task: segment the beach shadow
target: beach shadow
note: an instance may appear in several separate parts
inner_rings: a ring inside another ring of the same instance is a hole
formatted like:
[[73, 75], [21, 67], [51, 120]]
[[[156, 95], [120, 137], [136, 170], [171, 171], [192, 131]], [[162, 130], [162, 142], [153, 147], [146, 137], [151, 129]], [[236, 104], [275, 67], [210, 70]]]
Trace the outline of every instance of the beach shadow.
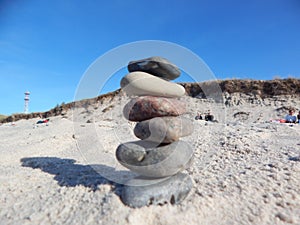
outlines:
[[30, 157], [28, 158], [22, 158], [21, 161], [23, 167], [30, 167], [34, 169], [40, 169], [44, 172], [55, 175], [54, 180], [56, 180], [60, 186], [73, 187], [80, 185], [90, 188], [94, 191], [96, 191], [99, 185], [110, 184], [113, 188], [113, 192], [119, 196], [123, 185], [111, 181], [101, 175], [101, 171], [109, 171], [117, 173], [123, 176], [130, 176], [128, 171], [120, 171], [116, 172], [114, 168], [104, 165], [85, 165], [75, 164], [76, 161], [72, 159], [65, 159], [54, 157]]

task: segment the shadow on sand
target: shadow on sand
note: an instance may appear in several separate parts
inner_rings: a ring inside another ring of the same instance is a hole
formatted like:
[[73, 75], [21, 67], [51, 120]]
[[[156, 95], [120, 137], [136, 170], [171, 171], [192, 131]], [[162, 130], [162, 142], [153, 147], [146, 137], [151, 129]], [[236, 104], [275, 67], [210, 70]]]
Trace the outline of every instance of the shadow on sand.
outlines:
[[[60, 186], [74, 187], [80, 185], [91, 188], [95, 192], [97, 189], [98, 185], [109, 184], [113, 186], [113, 192], [119, 196], [121, 191], [122, 185], [111, 181], [102, 176], [101, 177], [101, 173], [96, 172], [95, 168], [99, 171], [114, 171], [114, 168], [108, 166], [102, 165], [95, 165], [91, 166], [89, 165], [85, 165], [75, 164], [76, 161], [72, 159], [63, 159], [55, 157], [32, 157], [28, 158], [22, 158], [21, 161], [23, 167], [30, 167], [34, 169], [39, 169], [50, 174], [55, 175], [54, 180], [56, 180]], [[124, 177], [129, 172], [125, 171], [120, 171], [117, 173], [123, 173]]]

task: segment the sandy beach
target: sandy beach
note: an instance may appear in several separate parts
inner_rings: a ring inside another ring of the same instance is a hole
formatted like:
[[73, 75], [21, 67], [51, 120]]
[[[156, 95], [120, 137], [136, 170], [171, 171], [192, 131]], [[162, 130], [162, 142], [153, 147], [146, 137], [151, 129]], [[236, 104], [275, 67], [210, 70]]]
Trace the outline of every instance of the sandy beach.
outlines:
[[[148, 206], [135, 209], [124, 205], [119, 197], [123, 180], [133, 175], [126, 168], [121, 166], [115, 158], [115, 150], [120, 143], [136, 139], [132, 132], [133, 122], [126, 121], [122, 114], [122, 108], [129, 98], [121, 94], [97, 104], [77, 108], [62, 115], [51, 117], [47, 124], [36, 124], [37, 118], [17, 121], [13, 123], [5, 123], [0, 126], [0, 224], [177, 224], [300, 224], [300, 124], [289, 125], [269, 121], [273, 119], [282, 118], [287, 114], [286, 108], [292, 106], [300, 108], [300, 95], [283, 95], [263, 99], [251, 94], [237, 93], [229, 94], [223, 93], [226, 104], [203, 98], [186, 96], [182, 100], [187, 103], [189, 113], [185, 115], [194, 121], [194, 134], [183, 139], [195, 148], [195, 158], [191, 167], [183, 172], [190, 175], [193, 180], [194, 186], [187, 198], [179, 205]], [[209, 109], [219, 122], [210, 122], [193, 119], [198, 111], [205, 113]]]
[[0, 225], [300, 225], [300, 0], [205, 1], [201, 0], [179, 1], [95, 1], [46, 1], [34, 0], [24, 1], [0, 0]]

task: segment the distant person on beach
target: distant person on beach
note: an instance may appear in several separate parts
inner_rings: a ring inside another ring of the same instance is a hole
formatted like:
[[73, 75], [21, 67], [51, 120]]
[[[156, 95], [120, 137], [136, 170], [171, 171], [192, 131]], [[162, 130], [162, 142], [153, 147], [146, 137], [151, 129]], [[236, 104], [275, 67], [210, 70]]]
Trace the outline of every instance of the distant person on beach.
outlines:
[[210, 111], [208, 111], [208, 112], [205, 116], [205, 120], [208, 121], [213, 121], [214, 120], [214, 116], [210, 114]]
[[48, 123], [49, 121], [49, 119], [43, 119], [45, 120], [41, 120], [37, 121], [37, 124]]
[[198, 112], [196, 118], [195, 116], [195, 120], [202, 120], [203, 119], [201, 114], [202, 113]]
[[297, 116], [298, 122], [299, 124], [300, 122], [300, 109]]
[[285, 116], [286, 123], [296, 123], [297, 119], [298, 118], [294, 115], [294, 111], [295, 110], [291, 109], [289, 110], [289, 114]]

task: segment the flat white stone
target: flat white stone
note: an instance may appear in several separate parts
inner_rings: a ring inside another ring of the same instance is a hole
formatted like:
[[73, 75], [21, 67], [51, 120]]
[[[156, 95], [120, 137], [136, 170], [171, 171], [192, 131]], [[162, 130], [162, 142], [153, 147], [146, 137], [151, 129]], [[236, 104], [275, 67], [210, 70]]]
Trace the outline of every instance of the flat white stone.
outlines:
[[180, 97], [184, 95], [185, 93], [185, 88], [182, 86], [175, 83], [170, 82], [158, 77], [152, 75], [147, 73], [138, 71], [139, 72], [133, 72], [128, 74], [124, 77], [122, 78], [121, 83], [121, 88], [130, 96], [143, 96], [148, 95], [152, 96], [171, 97]]

